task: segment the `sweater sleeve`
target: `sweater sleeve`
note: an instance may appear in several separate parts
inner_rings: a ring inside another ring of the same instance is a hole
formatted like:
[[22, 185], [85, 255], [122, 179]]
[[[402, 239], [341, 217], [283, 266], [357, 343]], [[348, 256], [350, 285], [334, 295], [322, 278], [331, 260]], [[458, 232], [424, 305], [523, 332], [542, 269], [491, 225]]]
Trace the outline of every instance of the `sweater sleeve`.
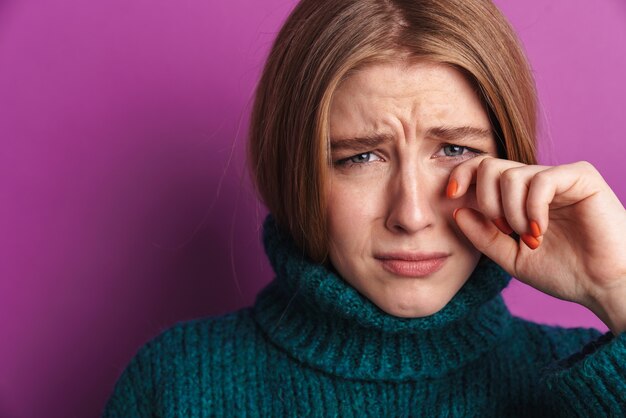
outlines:
[[541, 379], [547, 391], [546, 395], [550, 404], [557, 416], [570, 417], [626, 417], [626, 331], [614, 337], [610, 331], [589, 342], [578, 352], [562, 360], [557, 361], [545, 368]]
[[148, 344], [139, 351], [126, 367], [114, 386], [113, 392], [107, 402], [103, 411], [102, 418], [150, 418], [154, 416], [153, 412], [154, 404], [154, 376], [151, 357], [152, 347]]

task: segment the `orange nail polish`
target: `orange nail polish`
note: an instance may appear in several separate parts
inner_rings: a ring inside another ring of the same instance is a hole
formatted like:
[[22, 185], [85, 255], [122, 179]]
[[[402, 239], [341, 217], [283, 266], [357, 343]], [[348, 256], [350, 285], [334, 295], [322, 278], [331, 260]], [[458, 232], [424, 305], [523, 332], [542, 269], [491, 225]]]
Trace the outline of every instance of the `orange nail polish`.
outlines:
[[502, 232], [507, 235], [512, 234], [513, 230], [505, 219], [505, 218], [501, 217], [500, 218], [494, 219], [493, 222], [498, 228]]
[[530, 223], [530, 227], [531, 233], [534, 238], [537, 238], [541, 236], [541, 231], [537, 222], [535, 221], [531, 221]]
[[525, 244], [532, 250], [537, 249], [540, 243], [536, 238], [529, 234], [523, 233], [520, 237]]
[[458, 188], [458, 184], [456, 180], [452, 179], [451, 179], [448, 184], [446, 190], [446, 194], [448, 198], [452, 198], [456, 193]]

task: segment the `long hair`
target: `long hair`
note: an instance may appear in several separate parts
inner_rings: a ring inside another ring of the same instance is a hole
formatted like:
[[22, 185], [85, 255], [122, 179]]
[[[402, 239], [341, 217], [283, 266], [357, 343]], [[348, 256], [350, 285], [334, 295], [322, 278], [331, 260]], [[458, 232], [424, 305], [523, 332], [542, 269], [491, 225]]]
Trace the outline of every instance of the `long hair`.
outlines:
[[318, 262], [324, 262], [329, 251], [326, 221], [325, 181], [329, 168], [329, 110], [333, 94], [342, 81], [364, 66], [374, 62], [397, 60], [425, 59], [450, 65], [461, 71], [476, 88], [490, 118], [500, 157], [529, 164], [536, 164], [536, 91], [530, 69], [516, 35], [502, 14], [490, 0], [302, 0], [291, 13], [281, 29], [272, 47], [257, 88], [250, 123], [248, 146], [249, 169], [260, 196], [280, 227], [292, 236], [296, 243], [309, 257]]

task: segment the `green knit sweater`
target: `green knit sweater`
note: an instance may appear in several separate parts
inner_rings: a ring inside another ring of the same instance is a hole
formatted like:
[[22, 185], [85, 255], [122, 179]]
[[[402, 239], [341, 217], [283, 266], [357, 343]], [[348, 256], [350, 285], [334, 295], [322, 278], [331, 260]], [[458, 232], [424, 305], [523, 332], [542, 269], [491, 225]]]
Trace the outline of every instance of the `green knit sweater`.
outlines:
[[466, 284], [440, 312], [425, 318], [405, 319], [386, 314], [328, 269], [308, 261], [286, 236], [280, 234], [270, 217], [264, 225], [264, 243], [277, 277], [258, 296], [254, 306], [227, 315], [181, 322], [168, 329], [142, 347], [124, 371], [104, 409], [103, 417], [342, 417], [575, 417], [626, 417], [626, 332], [616, 336], [582, 328], [569, 329], [535, 324], [510, 315], [500, 294], [510, 279], [502, 269], [489, 260], [480, 263]]

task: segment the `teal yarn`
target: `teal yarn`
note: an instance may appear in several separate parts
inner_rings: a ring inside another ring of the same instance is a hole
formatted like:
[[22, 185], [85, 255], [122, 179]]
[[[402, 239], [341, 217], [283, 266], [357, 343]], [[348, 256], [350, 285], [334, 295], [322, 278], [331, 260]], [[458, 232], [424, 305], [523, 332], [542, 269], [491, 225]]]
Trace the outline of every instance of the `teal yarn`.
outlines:
[[365, 327], [382, 328], [389, 332], [416, 331], [440, 328], [470, 314], [501, 292], [511, 280], [510, 276], [496, 264], [484, 257], [470, 278], [463, 287], [443, 309], [435, 314], [425, 318], [410, 319], [394, 317], [385, 313], [335, 274], [310, 261], [294, 244], [288, 236], [282, 234], [270, 215], [264, 223], [264, 244], [271, 263], [282, 285], [289, 294], [302, 293], [306, 296], [298, 298], [302, 303], [358, 323]]
[[[257, 300], [255, 313], [258, 321], [267, 334], [276, 344], [288, 349], [295, 358], [318, 368], [331, 370], [346, 378], [405, 380], [410, 378], [435, 377], [474, 359], [486, 351], [510, 330], [511, 317], [499, 293], [510, 282], [510, 277], [498, 266], [488, 260], [482, 261], [466, 284], [442, 310], [429, 317], [412, 319], [394, 317], [384, 312], [334, 273], [308, 260], [286, 235], [282, 235], [270, 216], [264, 224], [264, 243], [271, 263], [277, 275], [277, 280], [261, 292]], [[312, 349], [319, 341], [318, 335], [324, 335], [324, 354], [320, 348]], [[466, 350], [466, 341], [471, 341], [474, 346], [472, 350]], [[438, 345], [419, 343], [424, 340], [436, 341]], [[351, 346], [351, 350], [345, 353], [341, 346]], [[282, 331], [276, 332], [275, 327], [282, 327]], [[367, 356], [368, 351], [378, 354]], [[291, 304], [291, 309], [283, 309]]]
[[180, 322], [143, 345], [122, 373], [104, 409], [102, 417], [469, 417], [587, 417], [626, 416], [626, 332], [616, 337], [586, 328], [566, 328], [535, 324], [511, 315], [499, 294], [511, 280], [502, 269], [486, 258], [479, 264], [466, 284], [442, 310], [426, 318], [405, 319], [386, 314], [330, 270], [307, 259], [286, 234], [281, 234], [270, 216], [264, 224], [264, 245], [277, 277], [260, 292], [254, 306], [225, 315]]

